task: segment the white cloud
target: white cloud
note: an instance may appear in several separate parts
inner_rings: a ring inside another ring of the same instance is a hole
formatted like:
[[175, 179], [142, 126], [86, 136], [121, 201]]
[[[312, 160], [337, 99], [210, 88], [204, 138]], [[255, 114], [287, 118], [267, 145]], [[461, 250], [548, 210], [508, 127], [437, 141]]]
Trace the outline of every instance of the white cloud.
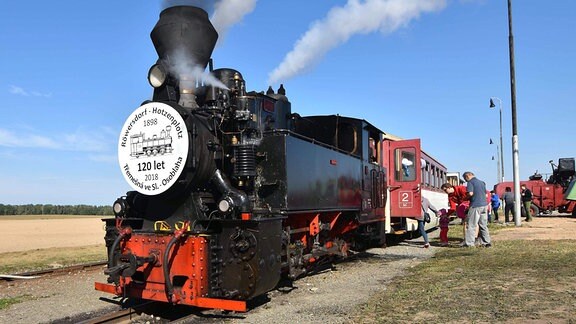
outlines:
[[12, 85], [10, 87], [10, 93], [17, 95], [29, 96], [29, 95], [23, 88]]
[[53, 140], [50, 138], [33, 134], [24, 134], [26, 133], [17, 134], [8, 130], [4, 129], [0, 129], [0, 146], [13, 147], [40, 148], [57, 149], [61, 148], [58, 142]]
[[104, 154], [101, 154], [97, 155], [90, 155], [89, 154], [88, 159], [95, 162], [114, 163], [118, 163], [118, 156], [116, 155], [108, 154], [110, 155]]
[[89, 132], [84, 132], [80, 130], [72, 134], [66, 134], [61, 136], [62, 140], [62, 145], [67, 149], [78, 151], [99, 152], [107, 151], [105, 150], [109, 147], [110, 142], [105, 140], [105, 136], [99, 133], [91, 131]]
[[387, 34], [406, 26], [413, 20], [418, 18], [422, 14], [442, 10], [446, 5], [446, 0], [348, 0], [345, 6], [334, 7], [329, 11], [324, 19], [314, 22], [311, 27], [295, 44], [293, 50], [286, 55], [282, 63], [270, 73], [268, 84], [275, 84], [280, 81], [289, 79], [308, 70], [322, 59], [327, 52], [345, 43], [352, 37], [358, 34], [366, 34], [376, 32]]
[[108, 129], [96, 130], [85, 131], [79, 128], [75, 133], [63, 134], [57, 134], [41, 135], [29, 131], [23, 132], [15, 132], [5, 129], [0, 129], [0, 146], [19, 148], [35, 148], [59, 150], [74, 151], [97, 152], [106, 152], [111, 148], [115, 140], [110, 135]]
[[42, 97], [46, 98], [50, 98], [52, 95], [52, 93], [45, 93], [37, 91], [28, 91], [21, 87], [13, 85], [11, 85], [9, 91], [11, 94], [23, 96]]

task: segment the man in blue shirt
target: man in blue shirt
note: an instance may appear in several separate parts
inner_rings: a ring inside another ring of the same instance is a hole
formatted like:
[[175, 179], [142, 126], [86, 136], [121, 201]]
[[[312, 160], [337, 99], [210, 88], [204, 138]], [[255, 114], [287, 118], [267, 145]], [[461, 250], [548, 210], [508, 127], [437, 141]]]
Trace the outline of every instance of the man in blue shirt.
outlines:
[[467, 217], [467, 227], [465, 235], [465, 241], [463, 246], [474, 247], [476, 239], [476, 228], [479, 227], [479, 233], [478, 237], [481, 245], [485, 247], [491, 247], [491, 240], [487, 225], [488, 203], [486, 193], [486, 186], [484, 182], [476, 178], [472, 172], [465, 172], [463, 175], [464, 180], [467, 181], [467, 192], [470, 197], [470, 205]]

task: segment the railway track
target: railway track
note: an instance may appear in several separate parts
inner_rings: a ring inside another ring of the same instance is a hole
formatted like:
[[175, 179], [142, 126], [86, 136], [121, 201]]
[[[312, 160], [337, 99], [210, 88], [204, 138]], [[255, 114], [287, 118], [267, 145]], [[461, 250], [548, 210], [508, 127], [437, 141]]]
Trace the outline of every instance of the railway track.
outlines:
[[0, 281], [16, 280], [21, 279], [34, 279], [48, 275], [52, 275], [65, 274], [70, 272], [84, 270], [106, 265], [107, 261], [97, 261], [99, 262], [94, 262], [64, 267], [51, 269], [46, 269], [26, 272], [14, 274], [4, 275], [0, 274]]
[[[87, 318], [87, 313], [81, 313], [71, 318], [62, 319], [62, 323], [81, 323], [85, 324], [106, 323], [213, 323], [218, 323], [218, 315], [214, 318], [210, 316], [210, 311], [206, 314], [201, 314], [206, 310], [201, 310], [189, 307], [172, 306], [152, 301], [128, 300], [109, 300], [106, 298], [99, 299], [117, 305], [117, 307], [108, 307], [108, 310], [103, 309], [100, 313], [91, 318]], [[6, 275], [0, 274], [0, 283], [3, 283], [0, 287], [9, 284], [10, 281], [20, 281], [46, 279], [50, 277], [65, 276], [72, 272], [96, 269], [107, 264], [106, 260], [58, 268], [25, 272]]]
[[226, 315], [221, 314], [216, 311], [210, 310], [199, 310], [191, 307], [183, 306], [173, 306], [154, 301], [135, 301], [130, 307], [123, 309], [110, 310], [110, 311], [96, 316], [92, 318], [74, 321], [74, 323], [83, 324], [120, 323], [173, 323], [177, 324], [190, 323], [220, 323]]
[[79, 322], [77, 324], [91, 324], [112, 323], [130, 323], [134, 316], [139, 316], [136, 311], [136, 310], [132, 308], [127, 308], [129, 309], [124, 309], [110, 312], [99, 316], [94, 318]]

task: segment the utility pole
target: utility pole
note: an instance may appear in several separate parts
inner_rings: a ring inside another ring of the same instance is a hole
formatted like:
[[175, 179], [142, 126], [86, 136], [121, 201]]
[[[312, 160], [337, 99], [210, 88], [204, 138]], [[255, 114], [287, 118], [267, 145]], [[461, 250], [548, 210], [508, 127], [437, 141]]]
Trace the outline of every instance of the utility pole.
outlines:
[[[512, 0], [508, 0], [508, 16], [509, 38], [510, 77], [511, 89], [512, 130], [513, 171], [514, 189], [514, 195], [515, 201], [514, 210], [515, 226], [521, 226], [521, 204], [519, 170], [519, 149], [517, 127], [516, 100], [515, 75], [514, 54], [514, 45], [512, 23]], [[528, 213], [531, 211], [525, 211]]]

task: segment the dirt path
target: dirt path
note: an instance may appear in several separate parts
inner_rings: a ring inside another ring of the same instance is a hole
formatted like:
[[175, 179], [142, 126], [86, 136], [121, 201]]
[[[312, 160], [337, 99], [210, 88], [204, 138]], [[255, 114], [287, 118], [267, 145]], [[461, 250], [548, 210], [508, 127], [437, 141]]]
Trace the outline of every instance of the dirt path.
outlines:
[[576, 218], [573, 218], [567, 215], [555, 215], [553, 216], [545, 216], [537, 217], [531, 222], [525, 222], [522, 218], [521, 227], [516, 227], [512, 222], [504, 226], [507, 227], [493, 234], [493, 238], [495, 241], [502, 240], [553, 240], [576, 239]]

